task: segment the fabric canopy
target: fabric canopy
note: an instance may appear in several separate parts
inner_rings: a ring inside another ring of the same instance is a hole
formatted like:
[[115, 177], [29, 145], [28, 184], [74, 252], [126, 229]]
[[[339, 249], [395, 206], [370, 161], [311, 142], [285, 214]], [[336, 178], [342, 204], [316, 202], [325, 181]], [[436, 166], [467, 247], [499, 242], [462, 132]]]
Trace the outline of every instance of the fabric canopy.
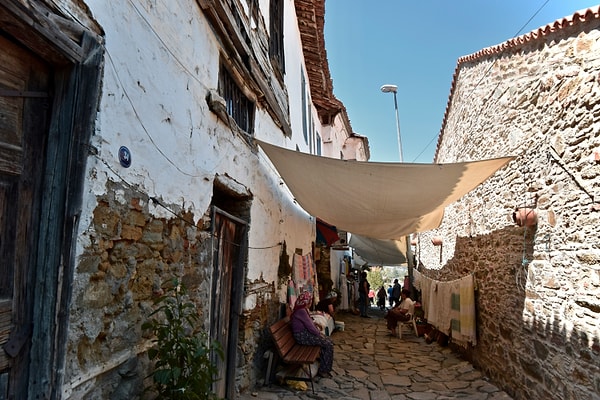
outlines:
[[336, 242], [340, 239], [335, 226], [330, 225], [323, 221], [317, 218], [316, 227], [316, 234], [317, 242], [322, 243], [329, 246]]
[[341, 230], [367, 237], [381, 239], [399, 239], [414, 232], [421, 232], [437, 228], [442, 220], [444, 208], [473, 189], [514, 158], [510, 157], [479, 161], [445, 164], [386, 163], [349, 161], [317, 156], [290, 150], [257, 141], [273, 164], [299, 204], [310, 214], [323, 220]]
[[354, 234], [351, 234], [348, 245], [353, 248], [355, 253], [372, 265], [399, 265], [407, 263], [406, 255], [406, 237], [403, 237], [402, 240], [388, 240], [374, 239]]

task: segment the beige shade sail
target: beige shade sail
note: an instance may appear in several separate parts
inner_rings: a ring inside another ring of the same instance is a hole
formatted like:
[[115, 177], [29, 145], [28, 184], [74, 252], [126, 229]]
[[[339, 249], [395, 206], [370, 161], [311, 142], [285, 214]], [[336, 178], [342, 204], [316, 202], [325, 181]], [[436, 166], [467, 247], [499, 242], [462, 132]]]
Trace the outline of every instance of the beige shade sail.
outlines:
[[351, 233], [348, 245], [354, 249], [355, 253], [372, 265], [384, 265], [389, 266], [406, 264], [407, 260], [405, 255], [407, 250], [406, 243], [406, 236], [399, 240], [374, 239]]
[[366, 237], [380, 239], [400, 239], [409, 234], [437, 228], [441, 223], [445, 207], [459, 199], [484, 181], [515, 157], [508, 157], [478, 161], [444, 164], [390, 163], [348, 161], [312, 155], [275, 146], [256, 140], [273, 164], [297, 201], [305, 211], [342, 230]]

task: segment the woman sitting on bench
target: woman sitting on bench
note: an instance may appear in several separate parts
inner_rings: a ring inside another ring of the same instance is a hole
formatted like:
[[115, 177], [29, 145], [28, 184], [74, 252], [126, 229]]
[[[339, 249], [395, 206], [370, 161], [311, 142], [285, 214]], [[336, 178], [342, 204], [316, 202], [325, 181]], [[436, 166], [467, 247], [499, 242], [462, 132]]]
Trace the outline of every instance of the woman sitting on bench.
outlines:
[[332, 377], [331, 373], [333, 361], [333, 343], [331, 339], [322, 335], [310, 316], [308, 309], [312, 302], [312, 296], [310, 292], [306, 291], [299, 295], [295, 303], [293, 312], [290, 317], [290, 323], [294, 338], [298, 344], [305, 345], [317, 345], [321, 347], [318, 374], [321, 377]]

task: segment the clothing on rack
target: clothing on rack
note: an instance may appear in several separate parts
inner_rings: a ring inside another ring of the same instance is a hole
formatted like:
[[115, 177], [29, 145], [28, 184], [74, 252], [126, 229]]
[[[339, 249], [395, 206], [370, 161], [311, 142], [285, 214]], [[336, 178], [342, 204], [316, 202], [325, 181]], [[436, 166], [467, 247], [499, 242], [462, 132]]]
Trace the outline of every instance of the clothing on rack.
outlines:
[[349, 306], [348, 295], [349, 291], [348, 290], [348, 282], [345, 274], [341, 274], [340, 277], [340, 302], [339, 309], [344, 310], [348, 310]]

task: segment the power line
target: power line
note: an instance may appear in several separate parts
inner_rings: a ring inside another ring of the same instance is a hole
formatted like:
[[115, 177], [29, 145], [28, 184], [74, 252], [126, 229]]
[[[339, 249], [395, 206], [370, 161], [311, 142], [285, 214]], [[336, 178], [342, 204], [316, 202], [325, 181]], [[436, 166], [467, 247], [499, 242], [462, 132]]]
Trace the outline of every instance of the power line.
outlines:
[[[531, 16], [519, 29], [512, 37], [518, 37], [521, 33], [537, 14], [539, 14], [541, 11], [547, 4], [551, 0], [546, 0]], [[483, 80], [489, 73], [497, 61], [495, 60], [488, 68], [476, 84], [471, 90], [471, 95], [474, 91], [480, 84]], [[439, 133], [433, 137], [427, 144], [424, 148], [413, 160], [414, 163], [429, 147], [435, 140], [439, 138]]]

